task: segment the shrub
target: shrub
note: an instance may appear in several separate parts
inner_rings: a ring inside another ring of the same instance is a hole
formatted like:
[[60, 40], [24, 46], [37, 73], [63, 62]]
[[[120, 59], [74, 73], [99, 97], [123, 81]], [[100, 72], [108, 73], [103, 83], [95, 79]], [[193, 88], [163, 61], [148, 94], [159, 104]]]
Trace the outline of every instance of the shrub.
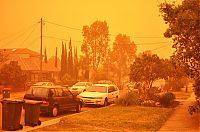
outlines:
[[115, 103], [118, 105], [126, 106], [133, 105], [140, 105], [142, 101], [139, 97], [139, 95], [132, 92], [129, 92], [119, 98], [117, 99]]
[[173, 93], [169, 92], [163, 94], [159, 97], [159, 101], [162, 106], [166, 107], [170, 105], [171, 105], [171, 104], [175, 99], [175, 95]]
[[181, 78], [177, 78], [169, 80], [168, 81], [166, 85], [166, 89], [167, 87], [169, 91], [169, 88], [173, 90], [174, 91], [180, 91], [181, 89], [182, 88], [188, 85], [188, 79], [183, 77]]
[[194, 89], [195, 95], [198, 97], [200, 97], [200, 80], [198, 78], [196, 81], [195, 79]]

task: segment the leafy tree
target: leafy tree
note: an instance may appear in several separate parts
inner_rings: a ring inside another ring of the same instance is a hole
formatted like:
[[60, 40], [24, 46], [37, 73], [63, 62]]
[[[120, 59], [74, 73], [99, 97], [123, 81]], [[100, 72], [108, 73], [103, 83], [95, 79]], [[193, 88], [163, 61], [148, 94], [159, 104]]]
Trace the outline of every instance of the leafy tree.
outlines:
[[83, 26], [83, 33], [84, 41], [81, 47], [81, 51], [90, 59], [91, 58], [92, 67], [94, 71], [97, 71], [98, 68], [101, 63], [105, 61], [108, 45], [109, 36], [109, 32], [108, 28], [107, 23], [106, 21], [95, 21], [94, 23], [89, 26]]
[[129, 37], [125, 35], [124, 35], [121, 34], [117, 35], [113, 44], [112, 59], [112, 61], [116, 62], [117, 67], [118, 71], [118, 74], [119, 80], [117, 81], [121, 82], [121, 79], [122, 73], [125, 73], [126, 76], [128, 74], [128, 70], [126, 69], [130, 69], [127, 67], [130, 66], [130, 63], [133, 62], [134, 59], [136, 55], [135, 56], [136, 50], [136, 46], [134, 42], [131, 42], [130, 37]]
[[155, 54], [148, 54], [144, 52], [138, 57], [136, 57], [135, 61], [133, 63], [130, 68], [130, 80], [134, 82], [136, 82], [142, 85], [142, 90], [145, 95], [146, 96], [147, 96], [149, 89], [153, 88], [152, 87], [153, 82], [158, 79], [163, 77], [160, 71], [161, 70], [163, 66], [161, 61], [157, 55]]
[[6, 85], [11, 85], [15, 87], [18, 87], [23, 86], [26, 81], [27, 77], [26, 76], [21, 69], [21, 68], [18, 64], [18, 62], [14, 61], [12, 61], [8, 64], [3, 65], [2, 69], [1, 67], [0, 76], [1, 84]]
[[[187, 68], [187, 74], [191, 77], [197, 80], [200, 80], [199, 76], [200, 58], [200, 6], [200, 0], [183, 0], [181, 5], [179, 5], [174, 2], [173, 3], [169, 3], [165, 2], [160, 5], [160, 11], [166, 24], [168, 24], [168, 28], [164, 34], [164, 36], [168, 38], [172, 38], [174, 43], [173, 46], [176, 50], [174, 54], [176, 57], [176, 61], [178, 61]], [[195, 95], [200, 96], [200, 93]]]
[[3, 51], [0, 51], [0, 63], [2, 63], [6, 61], [9, 55], [10, 54], [4, 54]]
[[136, 57], [136, 58], [132, 65], [131, 64], [130, 75], [130, 80], [136, 82], [140, 82], [144, 83], [149, 89], [152, 85], [153, 81], [154, 81], [159, 78], [160, 78], [161, 74], [160, 70], [161, 66], [162, 68], [161, 61], [157, 55], [155, 54], [147, 54], [143, 53], [140, 57]]

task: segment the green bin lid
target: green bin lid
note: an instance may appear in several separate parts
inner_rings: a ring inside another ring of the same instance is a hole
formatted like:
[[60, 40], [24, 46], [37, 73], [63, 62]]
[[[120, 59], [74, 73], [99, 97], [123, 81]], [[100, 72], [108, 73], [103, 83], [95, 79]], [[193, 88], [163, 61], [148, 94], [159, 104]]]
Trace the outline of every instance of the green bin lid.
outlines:
[[23, 103], [24, 101], [19, 99], [15, 99], [7, 98], [6, 99], [2, 99], [1, 102], [5, 102], [14, 103]]

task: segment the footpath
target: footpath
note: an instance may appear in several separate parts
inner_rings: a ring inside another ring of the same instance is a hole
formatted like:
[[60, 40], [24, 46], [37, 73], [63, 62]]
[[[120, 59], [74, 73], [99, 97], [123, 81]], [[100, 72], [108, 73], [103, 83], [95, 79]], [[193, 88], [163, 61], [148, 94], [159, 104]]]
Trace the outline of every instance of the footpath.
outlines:
[[181, 101], [179, 105], [175, 110], [173, 114], [171, 116], [165, 123], [161, 128], [159, 131], [160, 132], [174, 132], [172, 131], [181, 132], [199, 132], [200, 130], [200, 126], [199, 128], [200, 122], [200, 115], [199, 113], [195, 113], [191, 115], [189, 114], [188, 110], [188, 106], [193, 105], [195, 101], [195, 96], [193, 92], [190, 97], [186, 100], [185, 101]]

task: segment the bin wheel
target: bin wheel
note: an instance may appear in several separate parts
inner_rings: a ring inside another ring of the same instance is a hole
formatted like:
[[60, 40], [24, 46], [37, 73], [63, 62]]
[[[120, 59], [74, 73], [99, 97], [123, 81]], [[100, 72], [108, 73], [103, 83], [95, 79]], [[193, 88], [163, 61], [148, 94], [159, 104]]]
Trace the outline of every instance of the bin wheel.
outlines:
[[19, 127], [20, 131], [21, 130], [23, 129], [23, 125], [20, 124]]
[[81, 104], [79, 103], [76, 107], [76, 111], [78, 114], [81, 110]]
[[41, 125], [41, 121], [39, 119], [37, 124], [40, 125]]
[[58, 107], [56, 106], [54, 106], [52, 110], [52, 116], [55, 117], [58, 115]]

